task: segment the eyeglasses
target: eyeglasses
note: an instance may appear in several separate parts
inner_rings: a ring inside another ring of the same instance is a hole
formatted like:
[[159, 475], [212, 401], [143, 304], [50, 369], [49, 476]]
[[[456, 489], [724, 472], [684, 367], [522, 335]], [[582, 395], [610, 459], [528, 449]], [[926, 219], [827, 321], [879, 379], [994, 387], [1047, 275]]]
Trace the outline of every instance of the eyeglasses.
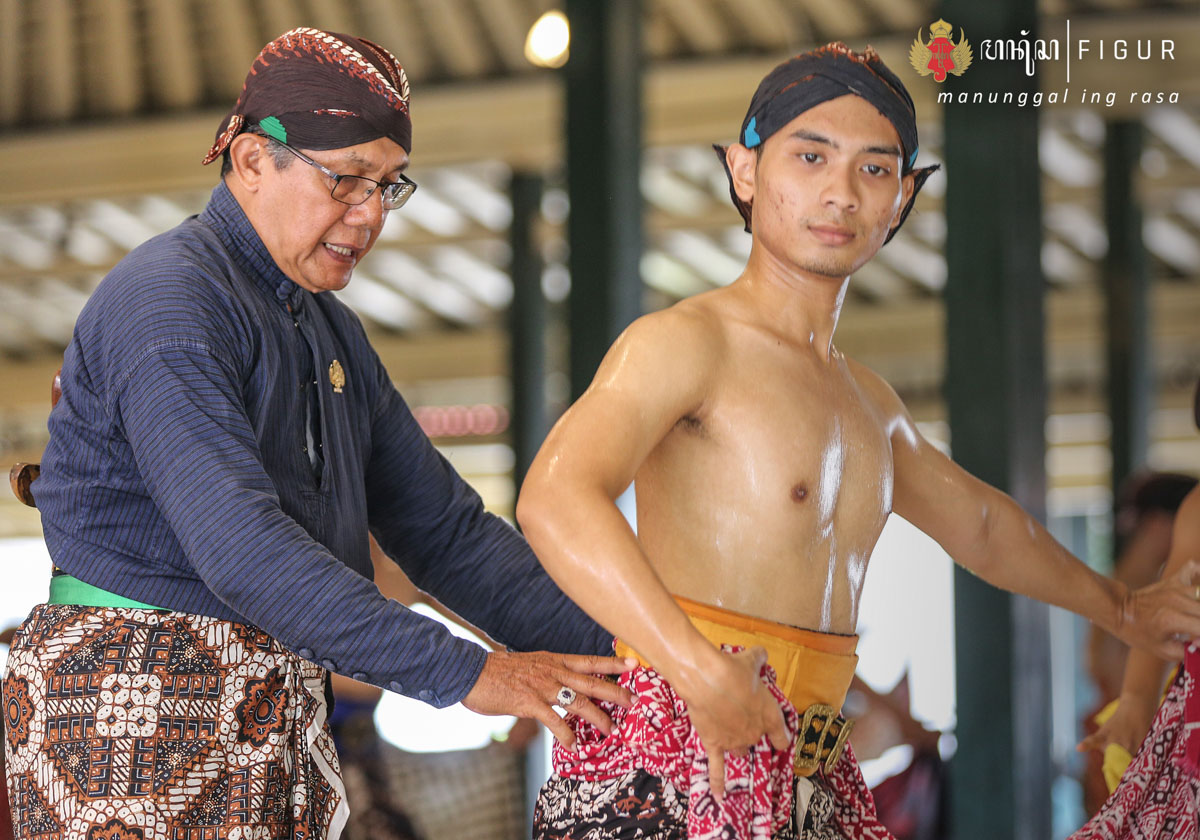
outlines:
[[377, 188], [382, 189], [382, 204], [384, 210], [394, 210], [404, 205], [417, 188], [417, 184], [405, 175], [399, 174], [400, 180], [395, 182], [380, 182], [363, 176], [343, 175], [334, 172], [288, 145], [272, 138], [275, 143], [289, 151], [298, 158], [321, 172], [333, 180], [331, 197], [343, 204], [354, 206], [362, 204], [374, 194]]

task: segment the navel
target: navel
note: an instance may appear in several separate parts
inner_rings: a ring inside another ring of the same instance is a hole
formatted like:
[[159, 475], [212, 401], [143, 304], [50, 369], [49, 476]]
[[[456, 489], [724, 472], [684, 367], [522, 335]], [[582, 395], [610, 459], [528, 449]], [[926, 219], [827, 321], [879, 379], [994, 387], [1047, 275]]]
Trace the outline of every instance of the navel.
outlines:
[[795, 484], [791, 490], [791, 497], [794, 502], [800, 503], [804, 502], [808, 498], [809, 492], [804, 484]]

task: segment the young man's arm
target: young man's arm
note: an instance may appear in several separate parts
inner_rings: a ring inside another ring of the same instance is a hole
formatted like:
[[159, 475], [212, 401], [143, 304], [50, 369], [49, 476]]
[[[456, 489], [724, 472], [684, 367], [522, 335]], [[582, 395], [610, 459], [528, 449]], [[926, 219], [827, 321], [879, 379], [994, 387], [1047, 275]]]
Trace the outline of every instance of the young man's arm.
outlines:
[[694, 724], [710, 755], [715, 790], [721, 791], [723, 750], [741, 749], [758, 742], [765, 732], [778, 747], [789, 740], [780, 708], [757, 677], [766, 653], [756, 649], [733, 657], [722, 654], [694, 628], [651, 567], [637, 539], [613, 501], [629, 486], [641, 464], [682, 417], [702, 410], [709, 373], [720, 363], [720, 341], [717, 327], [694, 309], [679, 307], [639, 319], [610, 349], [589, 389], [556, 424], [531, 467], [521, 493], [516, 514], [527, 538], [554, 581], [600, 623], [632, 646], [671, 682], [688, 704]]
[[1056, 541], [1045, 528], [1006, 495], [969, 474], [923, 439], [895, 392], [875, 375], [859, 365], [860, 379], [872, 390], [889, 419], [895, 469], [893, 510], [939, 542], [955, 562], [995, 586], [1071, 610], [1091, 620], [1132, 646], [1148, 649], [1165, 658], [1181, 658], [1184, 649], [1181, 637], [1200, 637], [1200, 603], [1192, 595], [1194, 578], [1200, 578], [1200, 564], [1189, 562], [1173, 577], [1134, 591], [1091, 570]]
[[[1129, 653], [1117, 710], [1097, 731], [1081, 742], [1080, 749], [1103, 749], [1110, 743], [1118, 743], [1132, 753], [1146, 736], [1160, 702], [1167, 663], [1161, 658], [1145, 650], [1135, 649]], [[1200, 561], [1200, 487], [1196, 487], [1186, 496], [1175, 517], [1170, 552], [1161, 577], [1168, 580], [1174, 577], [1191, 562]]]

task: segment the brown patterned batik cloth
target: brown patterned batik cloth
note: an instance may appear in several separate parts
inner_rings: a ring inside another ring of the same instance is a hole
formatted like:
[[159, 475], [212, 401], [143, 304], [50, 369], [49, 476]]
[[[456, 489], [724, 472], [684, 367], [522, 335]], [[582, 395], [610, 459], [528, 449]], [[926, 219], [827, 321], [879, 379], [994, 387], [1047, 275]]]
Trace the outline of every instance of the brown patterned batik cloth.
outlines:
[[8, 788], [16, 837], [63, 840], [328, 840], [339, 837], [348, 814], [337, 756], [326, 724], [325, 670], [301, 659], [254, 626], [183, 613], [125, 608], [38, 605], [15, 633], [3, 682]]

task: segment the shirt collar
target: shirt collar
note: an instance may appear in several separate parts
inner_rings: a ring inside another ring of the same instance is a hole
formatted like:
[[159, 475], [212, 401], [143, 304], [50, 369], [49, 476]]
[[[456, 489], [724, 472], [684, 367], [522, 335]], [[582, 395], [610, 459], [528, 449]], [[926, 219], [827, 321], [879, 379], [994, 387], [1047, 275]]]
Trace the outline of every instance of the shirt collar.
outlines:
[[293, 301], [298, 305], [304, 291], [285, 275], [275, 262], [235, 197], [222, 179], [215, 188], [205, 209], [199, 218], [213, 229], [231, 256], [262, 289], [283, 303]]

